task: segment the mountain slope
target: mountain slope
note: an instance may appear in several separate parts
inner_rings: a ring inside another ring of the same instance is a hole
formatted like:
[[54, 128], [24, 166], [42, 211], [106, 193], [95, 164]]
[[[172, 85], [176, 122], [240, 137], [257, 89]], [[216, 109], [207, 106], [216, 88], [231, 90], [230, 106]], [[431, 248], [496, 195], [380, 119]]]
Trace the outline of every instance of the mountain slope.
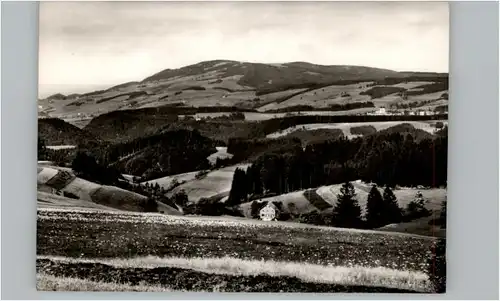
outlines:
[[309, 105], [313, 108], [328, 108], [331, 104], [341, 105], [370, 100], [370, 94], [366, 91], [376, 86], [382, 87], [400, 85], [409, 82], [419, 82], [421, 87], [384, 89], [393, 93], [377, 99], [376, 106], [406, 101], [397, 92], [409, 90], [407, 102], [415, 101], [438, 100], [434, 95], [425, 96], [432, 92], [447, 92], [448, 75], [439, 73], [399, 72], [383, 69], [360, 66], [326, 66], [300, 62], [277, 64], [269, 64], [242, 62], [226, 60], [215, 60], [202, 62], [176, 69], [166, 69], [150, 76], [139, 82], [130, 82], [117, 85], [108, 89], [82, 94], [65, 95], [45, 99], [39, 100], [40, 111], [47, 113], [51, 116], [65, 119], [78, 118], [91, 118], [101, 114], [117, 110], [156, 107], [167, 105], [174, 105], [192, 107], [209, 107], [224, 108], [235, 107], [246, 110], [255, 109], [262, 111], [285, 108], [298, 105]]

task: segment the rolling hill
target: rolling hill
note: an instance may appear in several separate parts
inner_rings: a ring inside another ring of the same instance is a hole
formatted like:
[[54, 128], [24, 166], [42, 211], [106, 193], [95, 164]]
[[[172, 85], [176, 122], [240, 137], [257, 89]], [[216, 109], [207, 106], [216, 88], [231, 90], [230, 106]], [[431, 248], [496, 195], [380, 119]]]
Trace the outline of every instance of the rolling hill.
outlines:
[[[75, 174], [69, 169], [52, 166], [43, 165], [38, 168], [37, 182], [38, 198], [38, 205], [42, 207], [61, 208], [87, 208], [103, 210], [116, 210], [140, 212], [144, 211], [143, 206], [147, 199], [145, 196], [113, 186], [100, 185], [75, 176]], [[159, 203], [157, 209], [167, 214], [180, 215], [177, 210], [165, 204]]]
[[[233, 111], [233, 107], [245, 110], [257, 110], [261, 112], [292, 107], [299, 105], [307, 105], [313, 108], [328, 108], [332, 105], [343, 105], [347, 103], [358, 103], [372, 100], [376, 106], [395, 104], [401, 102], [416, 102], [413, 106], [423, 105], [425, 100], [429, 106], [436, 102], [443, 103], [441, 96], [448, 91], [448, 75], [440, 73], [422, 73], [398, 72], [390, 70], [360, 66], [326, 66], [300, 62], [277, 64], [268, 64], [241, 62], [225, 60], [215, 60], [202, 62], [177, 69], [165, 69], [142, 80], [120, 84], [107, 89], [83, 94], [57, 95], [39, 100], [40, 111], [75, 123], [79, 120], [86, 120], [108, 112], [125, 109], [152, 108], [167, 105], [178, 105], [188, 107], [213, 107]], [[373, 91], [386, 91], [382, 94], [374, 94]], [[404, 96], [399, 92], [405, 92], [409, 95]]]

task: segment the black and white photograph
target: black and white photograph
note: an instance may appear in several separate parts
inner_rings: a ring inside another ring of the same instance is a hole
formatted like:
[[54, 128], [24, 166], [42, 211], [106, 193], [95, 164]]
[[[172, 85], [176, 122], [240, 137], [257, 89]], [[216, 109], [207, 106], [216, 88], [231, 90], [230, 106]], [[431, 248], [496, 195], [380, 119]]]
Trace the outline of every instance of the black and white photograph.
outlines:
[[40, 2], [39, 19], [36, 276], [37, 291], [304, 293], [384, 293], [439, 294], [446, 292], [446, 223], [448, 164], [449, 48], [449, 8], [447, 2], [113, 2]]

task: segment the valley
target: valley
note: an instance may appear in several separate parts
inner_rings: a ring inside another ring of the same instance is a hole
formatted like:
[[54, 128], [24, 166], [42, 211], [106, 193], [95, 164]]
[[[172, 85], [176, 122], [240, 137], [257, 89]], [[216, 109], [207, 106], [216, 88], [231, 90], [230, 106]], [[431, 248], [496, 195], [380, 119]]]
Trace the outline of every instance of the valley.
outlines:
[[[38, 284], [44, 289], [71, 289], [81, 284], [89, 289], [153, 291], [234, 291], [409, 292], [425, 293], [434, 291], [429, 275], [428, 252], [439, 238], [446, 238], [446, 224], [441, 215], [446, 212], [448, 105], [448, 74], [404, 72], [357, 66], [323, 66], [300, 62], [265, 64], [219, 60], [203, 62], [177, 69], [167, 69], [143, 79], [88, 93], [68, 95], [56, 94], [39, 101], [37, 191], [37, 258]], [[386, 205], [374, 219], [372, 203], [378, 196]], [[266, 221], [263, 208], [273, 211], [272, 221]], [[344, 198], [353, 204], [346, 209]]]

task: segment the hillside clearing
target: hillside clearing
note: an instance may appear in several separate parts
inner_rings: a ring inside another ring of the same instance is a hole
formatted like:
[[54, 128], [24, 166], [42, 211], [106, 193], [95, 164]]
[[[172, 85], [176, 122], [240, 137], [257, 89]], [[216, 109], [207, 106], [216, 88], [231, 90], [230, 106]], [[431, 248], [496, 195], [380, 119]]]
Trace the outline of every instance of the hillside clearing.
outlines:
[[233, 157], [233, 155], [228, 153], [227, 151], [227, 147], [216, 147], [217, 151], [216, 153], [212, 154], [208, 157], [207, 158], [212, 165], [215, 165], [217, 159], [229, 159]]
[[175, 188], [167, 194], [170, 197], [174, 195], [181, 190], [185, 191], [188, 196], [189, 201], [197, 202], [201, 198], [209, 198], [218, 195], [230, 193], [234, 172], [238, 168], [246, 169], [250, 164], [241, 164], [239, 165], [230, 166], [211, 171], [199, 179], [196, 178], [189, 180]]
[[281, 131], [269, 134], [265, 137], [270, 138], [278, 138], [300, 130], [305, 130], [332, 129], [341, 129], [346, 137], [353, 138], [359, 135], [352, 135], [350, 131], [351, 127], [366, 126], [373, 126], [379, 131], [398, 125], [408, 123], [406, 124], [410, 124], [417, 129], [420, 129], [432, 134], [436, 128], [432, 125], [438, 122], [449, 123], [445, 120], [443, 121], [422, 122], [412, 121], [404, 121], [370, 122], [339, 123], [310, 124], [299, 125], [291, 127]]
[[66, 185], [62, 190], [63, 192], [67, 192], [77, 196], [81, 199], [89, 201], [92, 201], [92, 196], [95, 191], [100, 188], [101, 188], [101, 185], [79, 178], [75, 178], [75, 179]]

